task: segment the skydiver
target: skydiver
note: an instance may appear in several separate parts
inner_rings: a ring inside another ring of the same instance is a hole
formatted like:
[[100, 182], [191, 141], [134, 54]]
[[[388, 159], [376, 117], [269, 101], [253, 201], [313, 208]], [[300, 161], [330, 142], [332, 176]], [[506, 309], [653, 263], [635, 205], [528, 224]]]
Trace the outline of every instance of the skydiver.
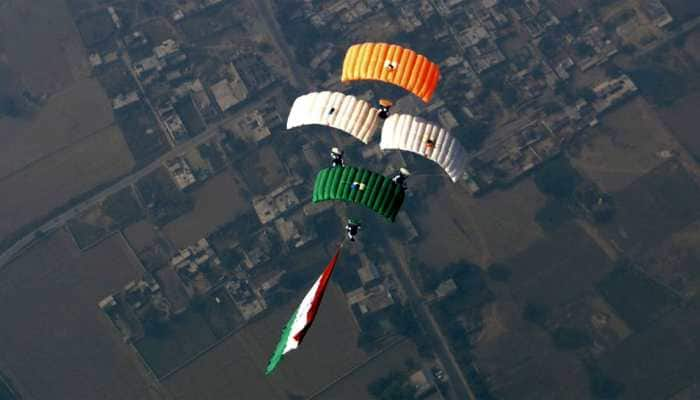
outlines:
[[335, 108], [333, 107], [331, 107], [329, 111], [328, 115], [332, 115], [335, 111]]
[[347, 237], [348, 237], [350, 241], [355, 241], [355, 237], [358, 233], [361, 228], [361, 223], [358, 221], [349, 218], [346, 227]]
[[389, 115], [389, 111], [393, 104], [390, 100], [384, 99], [380, 99], [379, 102], [380, 107], [379, 110], [380, 110], [378, 116], [382, 119], [387, 119]]
[[331, 164], [332, 167], [343, 167], [344, 163], [343, 162], [343, 156], [344, 152], [338, 148], [334, 146], [331, 150], [332, 163]]
[[410, 172], [405, 168], [401, 167], [399, 170], [392, 178], [392, 180], [395, 184], [400, 185], [402, 189], [406, 190], [407, 188], [405, 182], [408, 176], [410, 176]]
[[425, 151], [424, 156], [429, 159], [435, 146], [435, 142], [431, 139], [427, 139], [425, 143]]

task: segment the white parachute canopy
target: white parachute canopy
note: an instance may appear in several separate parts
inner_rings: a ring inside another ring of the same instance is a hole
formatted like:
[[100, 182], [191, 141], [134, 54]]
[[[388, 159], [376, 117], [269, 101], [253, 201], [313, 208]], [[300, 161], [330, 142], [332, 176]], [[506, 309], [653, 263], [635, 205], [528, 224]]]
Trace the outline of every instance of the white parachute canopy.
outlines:
[[380, 144], [381, 150], [397, 150], [408, 151], [418, 154], [435, 162], [440, 165], [454, 182], [461, 178], [465, 171], [466, 161], [466, 152], [462, 145], [446, 130], [421, 118], [405, 114], [393, 114], [385, 120], [382, 129]]
[[368, 143], [376, 131], [378, 123], [378, 110], [374, 108], [367, 102], [350, 95], [337, 92], [325, 91], [321, 92], [312, 92], [298, 97], [292, 105], [287, 122], [287, 130], [301, 126], [314, 124], [328, 126], [348, 133], [364, 143]]

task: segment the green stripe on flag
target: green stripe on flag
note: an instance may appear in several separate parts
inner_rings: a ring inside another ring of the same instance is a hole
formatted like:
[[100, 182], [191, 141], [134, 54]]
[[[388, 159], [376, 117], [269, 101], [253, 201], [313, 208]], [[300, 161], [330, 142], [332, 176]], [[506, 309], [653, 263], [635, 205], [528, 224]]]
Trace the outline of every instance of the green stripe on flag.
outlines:
[[272, 373], [276, 367], [278, 363], [282, 360], [286, 346], [291, 334], [291, 329], [296, 318], [298, 310], [298, 307], [290, 319], [287, 323], [283, 331], [279, 342], [274, 352], [269, 361], [266, 371], [266, 376]]

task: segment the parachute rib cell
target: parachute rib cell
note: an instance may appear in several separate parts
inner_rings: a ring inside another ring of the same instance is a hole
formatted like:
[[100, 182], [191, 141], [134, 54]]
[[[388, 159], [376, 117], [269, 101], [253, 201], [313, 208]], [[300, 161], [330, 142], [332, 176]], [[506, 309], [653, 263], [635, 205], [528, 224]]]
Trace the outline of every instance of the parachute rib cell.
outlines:
[[374, 108], [367, 102], [350, 95], [337, 92], [324, 91], [308, 93], [297, 98], [292, 105], [287, 122], [287, 130], [307, 125], [317, 125], [328, 126], [346, 132], [364, 143], [368, 143], [376, 132], [378, 125], [378, 110]]
[[[380, 146], [381, 150], [396, 150], [409, 151], [420, 155], [433, 161], [442, 167], [454, 183], [464, 174], [466, 163], [466, 152], [460, 143], [444, 129], [420, 118], [405, 114], [394, 114], [385, 120], [381, 133]], [[428, 139], [433, 142], [432, 150], [428, 145]]]

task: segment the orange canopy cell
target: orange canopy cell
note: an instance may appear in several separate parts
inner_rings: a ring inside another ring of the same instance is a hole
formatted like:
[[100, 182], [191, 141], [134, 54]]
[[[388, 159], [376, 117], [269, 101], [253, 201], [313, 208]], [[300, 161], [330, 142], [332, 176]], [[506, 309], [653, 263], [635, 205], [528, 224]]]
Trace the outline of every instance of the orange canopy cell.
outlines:
[[422, 99], [426, 103], [430, 101], [435, 91], [440, 77], [440, 73], [438, 65], [412, 50], [396, 45], [384, 43], [364, 43], [351, 46], [346, 53], [344, 61], [341, 81], [345, 83], [357, 80], [377, 80], [399, 86], [411, 92]]

